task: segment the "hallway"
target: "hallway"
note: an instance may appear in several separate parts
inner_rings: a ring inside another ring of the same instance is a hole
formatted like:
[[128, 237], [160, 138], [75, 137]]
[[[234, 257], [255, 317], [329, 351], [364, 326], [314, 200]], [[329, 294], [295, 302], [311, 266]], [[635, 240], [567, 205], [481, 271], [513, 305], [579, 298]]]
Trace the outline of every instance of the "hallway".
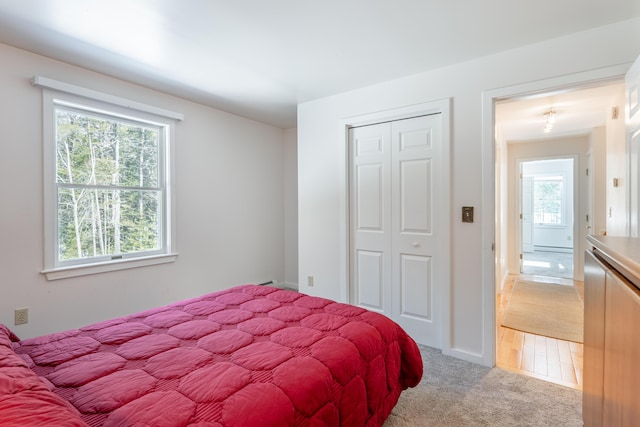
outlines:
[[566, 279], [527, 275], [509, 275], [505, 283], [503, 294], [497, 296], [497, 320], [498, 334], [496, 363], [498, 367], [576, 389], [582, 389], [583, 344], [535, 335], [507, 328], [501, 326], [502, 309], [506, 306], [514, 283], [518, 278], [555, 283], [559, 285], [574, 284], [577, 288], [581, 297], [584, 298], [584, 286], [582, 282], [576, 282]]

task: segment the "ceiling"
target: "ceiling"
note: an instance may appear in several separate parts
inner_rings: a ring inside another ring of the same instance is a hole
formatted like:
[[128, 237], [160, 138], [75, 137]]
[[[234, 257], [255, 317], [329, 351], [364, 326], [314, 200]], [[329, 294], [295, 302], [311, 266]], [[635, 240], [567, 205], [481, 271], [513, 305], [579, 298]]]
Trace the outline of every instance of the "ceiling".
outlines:
[[195, 101], [216, 108], [284, 128], [296, 127], [296, 104], [553, 38], [640, 16], [640, 2], [636, 0], [542, 0], [524, 2], [507, 0], [190, 0], [0, 0], [0, 42]]
[[[588, 133], [595, 127], [605, 126], [614, 106], [618, 108], [619, 119], [623, 120], [624, 114], [624, 81], [602, 83], [598, 85], [551, 93], [540, 94], [523, 99], [510, 99], [497, 102], [495, 108], [496, 128], [503, 139], [511, 143], [550, 138], [555, 138]], [[543, 131], [547, 121], [544, 114], [551, 110], [555, 111], [555, 122], [552, 129], [548, 132]]]

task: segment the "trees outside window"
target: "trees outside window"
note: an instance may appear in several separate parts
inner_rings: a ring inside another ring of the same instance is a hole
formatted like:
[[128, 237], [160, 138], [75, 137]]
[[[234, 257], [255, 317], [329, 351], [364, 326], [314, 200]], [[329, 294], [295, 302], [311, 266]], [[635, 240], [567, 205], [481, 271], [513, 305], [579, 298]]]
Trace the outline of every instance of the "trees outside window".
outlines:
[[562, 202], [564, 195], [563, 191], [564, 185], [564, 180], [562, 176], [535, 176], [533, 187], [534, 195], [533, 205], [534, 215], [534, 221], [537, 224], [550, 225], [559, 225], [563, 224]]
[[56, 180], [58, 204], [58, 259], [62, 261], [158, 250], [162, 199], [162, 190], [159, 185], [158, 174], [161, 128], [149, 125], [57, 106], [55, 110], [56, 124]]
[[170, 144], [173, 134], [174, 122], [165, 118], [97, 100], [87, 99], [51, 91], [44, 91], [45, 202], [45, 272], [49, 279], [73, 276], [172, 261], [176, 258], [172, 248], [174, 232], [171, 197], [171, 155]]

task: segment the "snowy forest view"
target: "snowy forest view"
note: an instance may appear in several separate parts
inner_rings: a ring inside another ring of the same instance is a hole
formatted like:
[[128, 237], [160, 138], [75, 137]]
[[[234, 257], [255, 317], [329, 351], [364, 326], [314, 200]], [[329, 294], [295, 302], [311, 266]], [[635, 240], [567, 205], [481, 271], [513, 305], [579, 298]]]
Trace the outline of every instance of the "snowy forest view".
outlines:
[[107, 256], [111, 257], [133, 252], [150, 251], [159, 249], [160, 215], [163, 201], [159, 163], [161, 159], [160, 140], [163, 131], [159, 126], [58, 106], [55, 111], [56, 117], [56, 170], [58, 237], [58, 257], [59, 261]]

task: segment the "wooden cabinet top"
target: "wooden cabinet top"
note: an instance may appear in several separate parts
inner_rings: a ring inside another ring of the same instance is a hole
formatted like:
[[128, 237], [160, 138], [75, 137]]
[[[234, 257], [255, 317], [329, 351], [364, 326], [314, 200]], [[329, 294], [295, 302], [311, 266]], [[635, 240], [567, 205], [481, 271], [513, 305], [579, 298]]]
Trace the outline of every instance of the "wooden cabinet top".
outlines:
[[589, 235], [586, 240], [595, 248], [595, 252], [601, 254], [602, 258], [637, 287], [640, 288], [640, 238], [605, 236], [597, 236]]

